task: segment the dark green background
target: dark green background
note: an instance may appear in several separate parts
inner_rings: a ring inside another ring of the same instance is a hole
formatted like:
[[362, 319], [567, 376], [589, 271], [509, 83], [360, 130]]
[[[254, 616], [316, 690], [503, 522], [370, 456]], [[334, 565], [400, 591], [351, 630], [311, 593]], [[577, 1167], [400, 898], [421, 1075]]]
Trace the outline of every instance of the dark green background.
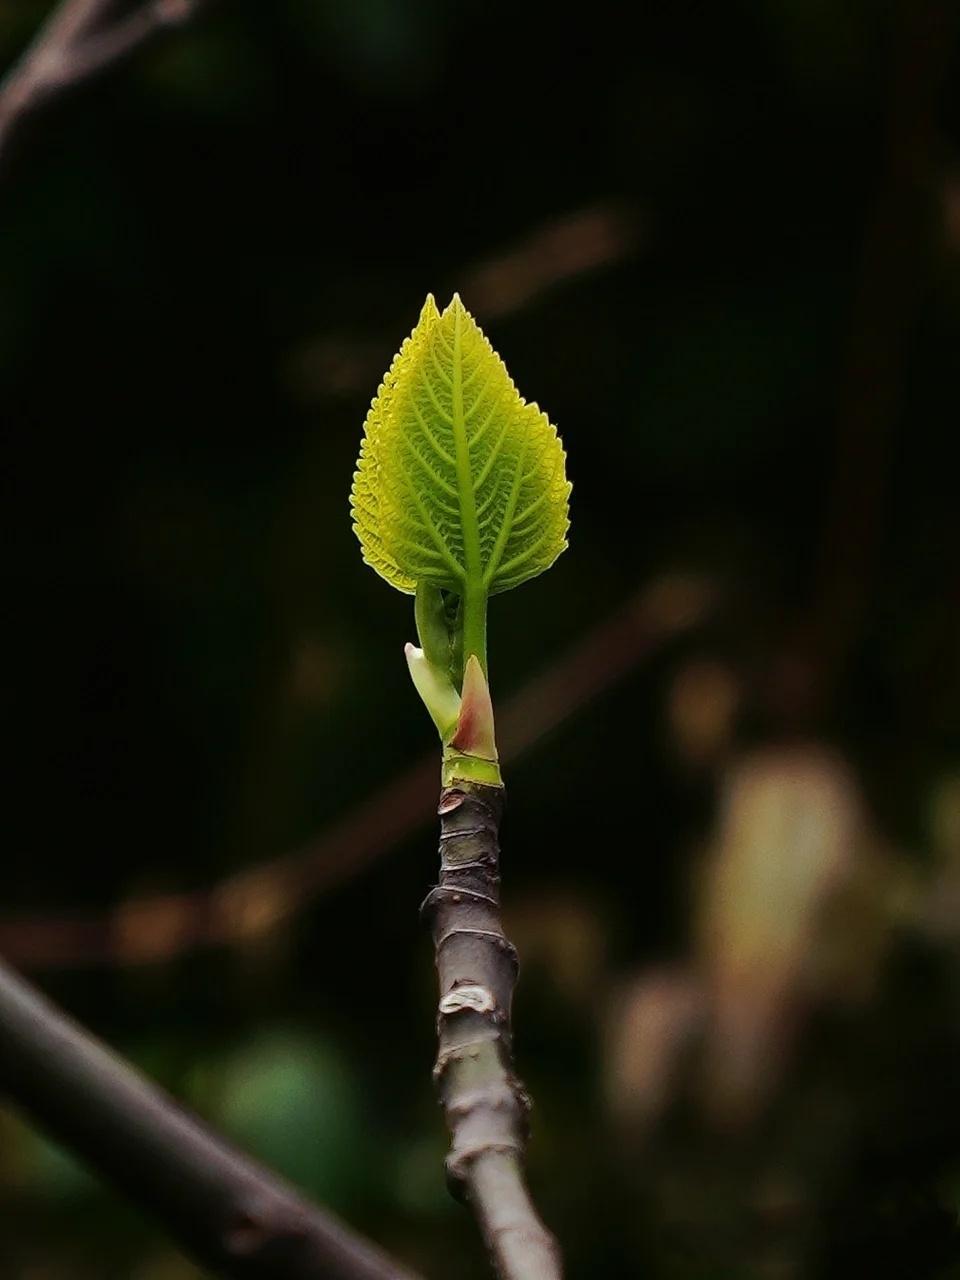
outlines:
[[[0, 407], [3, 424], [3, 918], [100, 912], [134, 893], [197, 888], [308, 841], [434, 746], [401, 660], [413, 609], [362, 565], [346, 502], [366, 404], [429, 289], [444, 299], [477, 268], [585, 208], [612, 209], [631, 242], [605, 266], [556, 280], [521, 307], [481, 320], [519, 385], [561, 428], [573, 483], [571, 548], [547, 576], [492, 604], [490, 642], [495, 694], [507, 696], [659, 573], [696, 571], [719, 583], [721, 605], [709, 624], [664, 646], [510, 768], [504, 893], [521, 949], [531, 912], [554, 945], [533, 947], [516, 1002], [518, 1063], [537, 1101], [530, 1171], [545, 1217], [561, 1234], [574, 1278], [949, 1277], [960, 1267], [957, 941], [894, 929], [871, 1002], [813, 1017], [769, 1118], [731, 1134], [714, 1130], [690, 1100], [650, 1146], [612, 1119], [602, 1091], [609, 992], [646, 964], [682, 956], [690, 940], [689, 884], [698, 848], [713, 827], [717, 776], [737, 751], [786, 741], [830, 742], [854, 765], [882, 840], [922, 878], [932, 860], [926, 814], [934, 788], [958, 766], [958, 524], [956, 444], [960, 378], [960, 64], [946, 6], [805, 0], [557, 7], [430, 0], [224, 0], [211, 15], [30, 122], [0, 178]], [[471, 1222], [443, 1189], [443, 1125], [432, 1100], [433, 969], [416, 908], [434, 870], [428, 825], [251, 946], [188, 950], [170, 964], [134, 966], [81, 961], [37, 966], [41, 985], [139, 1064], [427, 1275], [472, 1280], [487, 1274]], [[8, 1117], [0, 1121], [0, 1275], [34, 1280], [193, 1277], [153, 1229]], [[707, 657], [735, 674], [742, 710], [723, 758], [692, 769], [672, 742], [667, 690], [689, 662]], [[758, 1168], [780, 1160], [806, 1169], [801, 1209], [786, 1221], [745, 1210]], [[0, 13], [0, 58], [11, 63], [50, 6], [6, 0]], [[558, 955], [584, 976], [575, 994], [556, 977]], [[571, 918], [600, 959], [580, 964]]]

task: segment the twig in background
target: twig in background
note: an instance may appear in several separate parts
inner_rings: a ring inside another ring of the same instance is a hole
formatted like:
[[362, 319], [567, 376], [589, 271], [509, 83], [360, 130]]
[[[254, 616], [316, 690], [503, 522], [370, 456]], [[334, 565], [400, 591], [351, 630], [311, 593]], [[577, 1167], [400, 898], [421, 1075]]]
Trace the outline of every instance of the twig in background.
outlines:
[[930, 288], [931, 190], [935, 184], [938, 99], [955, 45], [959, 9], [947, 0], [902, 0], [895, 8], [896, 30], [888, 109], [886, 163], [865, 230], [856, 296], [854, 301], [820, 555], [818, 598], [814, 601], [815, 661], [827, 693], [835, 687], [858, 639], [876, 582], [877, 557], [893, 455], [892, 435], [901, 407], [910, 338], [925, 289]]
[[249, 1158], [237, 1152], [73, 1022], [0, 961], [0, 1089], [38, 1125], [165, 1226], [186, 1252], [221, 1276], [258, 1280], [412, 1280], [416, 1278]]
[[48, 19], [27, 50], [0, 83], [0, 162], [20, 128], [34, 113], [60, 95], [96, 77], [121, 62], [163, 31], [183, 25], [191, 19], [208, 0], [149, 0], [133, 11], [110, 20], [116, 0], [65, 0]]
[[[371, 795], [305, 847], [230, 876], [205, 890], [131, 898], [107, 913], [86, 916], [12, 913], [0, 919], [0, 952], [22, 967], [34, 969], [163, 963], [203, 947], [243, 944], [269, 935], [330, 889], [359, 873], [429, 821], [435, 806], [436, 759], [432, 752]], [[717, 589], [710, 580], [666, 574], [648, 585], [507, 699], [497, 720], [501, 759], [508, 763], [524, 755], [561, 723], [625, 677], [672, 638], [703, 623], [716, 604]]]
[[[519, 313], [536, 302], [548, 290], [621, 263], [636, 251], [646, 229], [636, 208], [620, 201], [602, 200], [549, 219], [536, 226], [519, 241], [450, 274], [480, 317], [498, 319]], [[307, 403], [359, 393], [376, 376], [385, 358], [384, 344], [343, 334], [323, 334], [307, 340], [293, 355], [288, 371], [295, 394]]]

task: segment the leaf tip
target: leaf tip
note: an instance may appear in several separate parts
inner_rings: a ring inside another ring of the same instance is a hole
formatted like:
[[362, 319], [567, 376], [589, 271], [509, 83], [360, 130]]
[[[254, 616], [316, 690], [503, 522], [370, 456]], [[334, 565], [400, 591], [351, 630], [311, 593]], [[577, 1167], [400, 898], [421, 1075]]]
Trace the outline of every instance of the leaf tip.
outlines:
[[455, 315], [459, 313], [466, 316], [470, 314], [464, 304], [458, 291], [454, 292], [448, 305], [443, 314], [445, 315], [450, 314]]
[[421, 323], [426, 320], [439, 318], [440, 314], [433, 293], [429, 291], [422, 307], [419, 322]]

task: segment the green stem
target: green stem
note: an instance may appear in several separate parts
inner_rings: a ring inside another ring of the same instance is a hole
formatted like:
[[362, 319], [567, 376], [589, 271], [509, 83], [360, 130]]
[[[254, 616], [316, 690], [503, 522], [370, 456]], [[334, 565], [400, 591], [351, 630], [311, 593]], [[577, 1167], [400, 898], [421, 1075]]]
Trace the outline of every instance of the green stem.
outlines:
[[484, 674], [488, 678], [486, 635], [487, 605], [487, 594], [484, 589], [467, 584], [462, 603], [462, 614], [463, 656], [465, 664], [471, 654], [475, 654], [479, 661]]

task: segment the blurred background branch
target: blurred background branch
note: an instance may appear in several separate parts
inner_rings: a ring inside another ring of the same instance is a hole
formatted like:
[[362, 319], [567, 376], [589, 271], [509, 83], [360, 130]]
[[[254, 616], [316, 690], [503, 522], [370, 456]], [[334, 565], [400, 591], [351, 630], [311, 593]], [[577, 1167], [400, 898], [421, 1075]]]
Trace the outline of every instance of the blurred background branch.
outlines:
[[[292, 917], [308, 909], [317, 896], [356, 876], [433, 818], [438, 769], [435, 752], [428, 752], [421, 761], [369, 796], [301, 850], [235, 873], [207, 890], [126, 900], [106, 915], [79, 919], [66, 915], [0, 917], [0, 953], [31, 969], [163, 963], [203, 947], [249, 944], [289, 924]], [[672, 638], [703, 624], [717, 604], [717, 586], [704, 579], [673, 574], [656, 580], [505, 700], [498, 722], [501, 759], [508, 763], [529, 751], [561, 723], [609, 689]]]
[[119, 10], [118, 0], [64, 0], [54, 9], [22, 56], [0, 81], [0, 173], [17, 134], [34, 114], [57, 98], [104, 73], [120, 63], [163, 32], [186, 24], [209, 0], [143, 0], [135, 8]]
[[34, 1121], [158, 1221], [190, 1255], [219, 1275], [246, 1280], [417, 1280], [333, 1218], [308, 1203], [262, 1167], [237, 1152], [62, 1013], [0, 961], [0, 1089]]
[[951, 0], [926, 0], [895, 5], [895, 57], [888, 81], [884, 117], [886, 135], [883, 162], [863, 232], [859, 273], [849, 324], [847, 363], [840, 395], [834, 456], [827, 477], [827, 498], [820, 548], [820, 594], [813, 606], [813, 626], [823, 694], [842, 675], [879, 584], [877, 578], [884, 504], [888, 499], [890, 470], [894, 460], [894, 428], [903, 411], [904, 382], [910, 344], [915, 335], [918, 313], [935, 280], [936, 258], [930, 251], [928, 231], [939, 215], [932, 177], [937, 165], [938, 109], [951, 60], [960, 10]]

